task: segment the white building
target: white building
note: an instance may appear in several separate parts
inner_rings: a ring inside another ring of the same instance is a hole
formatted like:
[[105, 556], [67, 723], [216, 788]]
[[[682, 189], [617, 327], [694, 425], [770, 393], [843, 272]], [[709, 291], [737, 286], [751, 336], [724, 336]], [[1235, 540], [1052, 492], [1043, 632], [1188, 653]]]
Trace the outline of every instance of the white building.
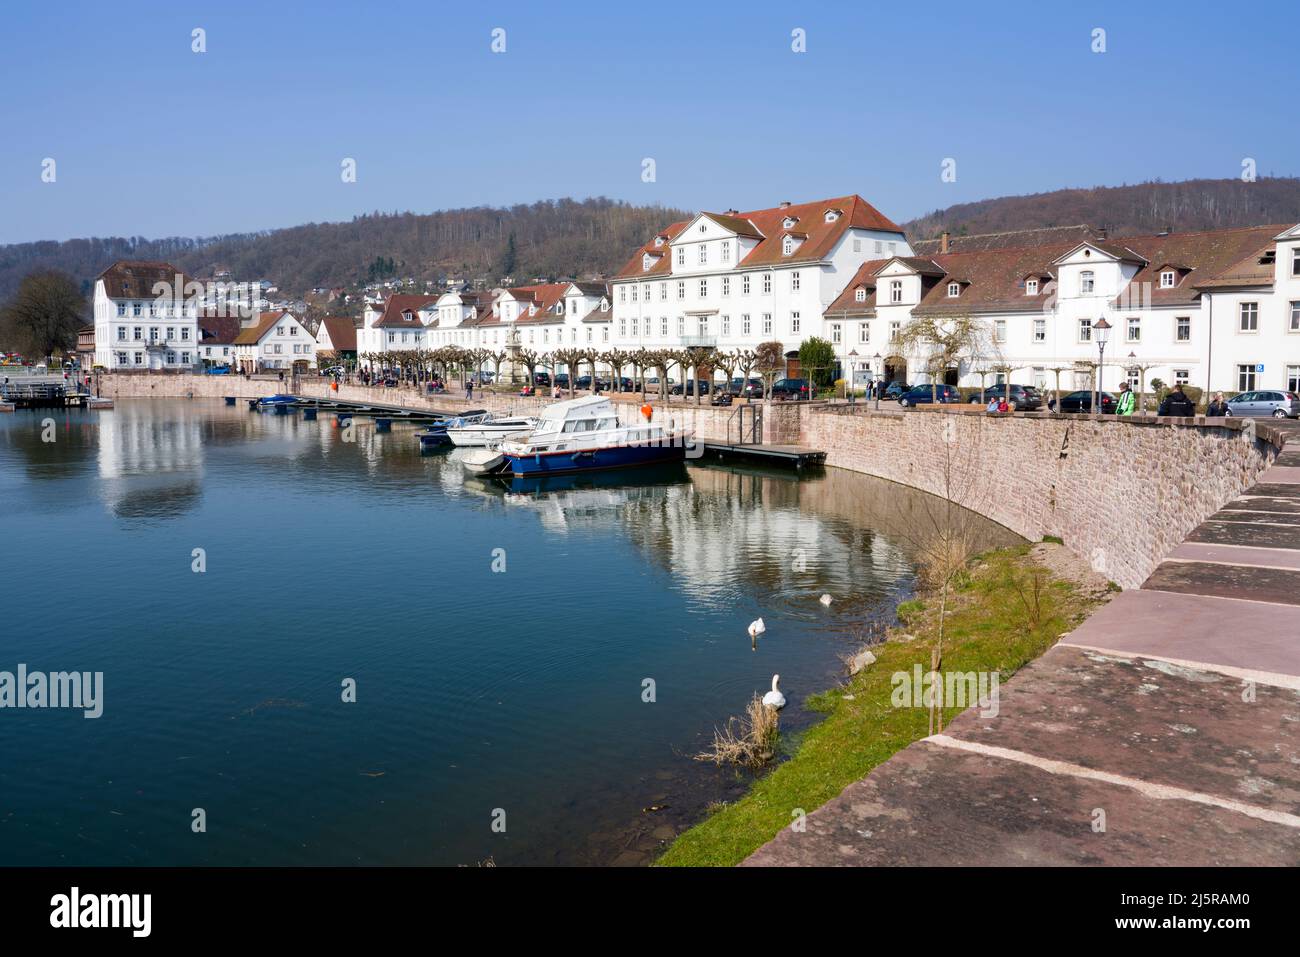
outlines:
[[[402, 352], [430, 348], [431, 344], [427, 336], [428, 327], [436, 321], [438, 297], [423, 295], [393, 294], [381, 303], [367, 302], [363, 314], [363, 325], [357, 332], [357, 351], [359, 356], [390, 352]], [[360, 363], [368, 368], [370, 360], [361, 358]]]
[[1004, 380], [1054, 389], [1068, 390], [1091, 387], [1099, 352], [1098, 323], [1104, 319], [1109, 327], [1101, 387], [1113, 391], [1124, 378], [1136, 385], [1153, 379], [1230, 392], [1260, 389], [1300, 389], [1300, 227], [1269, 226], [1108, 239], [1103, 231], [1047, 230], [1004, 236], [945, 237], [931, 255], [896, 257], [865, 263], [823, 317], [829, 329], [839, 329], [843, 361], [856, 351], [857, 382], [870, 375], [922, 384], [930, 381], [924, 349], [900, 350], [894, 339], [914, 317], [942, 322], [961, 317], [973, 318], [981, 332], [979, 347], [941, 375], [949, 384], [972, 386]]
[[178, 370], [190, 368], [197, 362], [199, 297], [188, 297], [187, 285], [200, 288], [184, 276], [179, 269], [166, 262], [118, 261], [103, 271], [95, 281], [93, 300], [95, 335], [95, 364], [110, 370]]
[[823, 327], [823, 315], [865, 261], [893, 256], [910, 256], [912, 251], [901, 229], [858, 195], [798, 204], [783, 203], [776, 207], [748, 212], [699, 213], [689, 221], [673, 224], [642, 246], [612, 281], [612, 320], [609, 344], [623, 349], [709, 346], [727, 350], [753, 347], [767, 341], [780, 341], [793, 359], [802, 341], [812, 336], [830, 337]]
[[234, 341], [235, 361], [240, 371], [255, 372], [270, 370], [304, 370], [315, 367], [315, 341], [309, 330], [292, 313], [277, 311], [258, 315], [251, 323], [243, 327]]

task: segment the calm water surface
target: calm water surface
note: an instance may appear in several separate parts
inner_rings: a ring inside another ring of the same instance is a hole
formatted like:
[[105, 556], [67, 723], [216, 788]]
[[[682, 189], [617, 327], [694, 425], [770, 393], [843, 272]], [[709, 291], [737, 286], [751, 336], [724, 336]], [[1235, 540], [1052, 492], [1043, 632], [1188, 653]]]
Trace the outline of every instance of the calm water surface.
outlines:
[[[5, 630], [0, 635], [0, 669], [103, 671], [104, 716], [88, 721], [77, 711], [0, 709], [0, 864], [439, 864], [640, 863], [701, 814], [708, 801], [742, 793], [746, 777], [690, 759], [778, 671], [790, 703], [781, 720], [789, 741], [814, 720], [799, 702], [836, 681], [842, 656], [910, 588], [909, 525], [927, 506], [924, 497], [884, 482], [833, 470], [801, 482], [786, 474], [696, 466], [521, 487], [465, 478], [455, 452], [420, 456], [409, 426], [380, 436], [362, 422], [352, 443], [329, 421], [257, 414], [204, 400], [121, 400], [112, 412], [23, 412], [0, 417], [0, 500], [3, 504]], [[745, 626], [761, 614], [769, 629], [754, 651]], [[206, 810], [207, 833], [190, 830], [195, 807]], [[357, 703], [340, 700], [346, 678], [357, 681]], [[207, 572], [191, 571], [195, 548], [206, 550]], [[505, 811], [505, 834], [490, 829], [496, 808]], [[54, 419], [55, 442], [41, 441], [45, 417]], [[656, 702], [641, 700], [646, 678], [655, 681]], [[1009, 536], [989, 525], [989, 544]]]

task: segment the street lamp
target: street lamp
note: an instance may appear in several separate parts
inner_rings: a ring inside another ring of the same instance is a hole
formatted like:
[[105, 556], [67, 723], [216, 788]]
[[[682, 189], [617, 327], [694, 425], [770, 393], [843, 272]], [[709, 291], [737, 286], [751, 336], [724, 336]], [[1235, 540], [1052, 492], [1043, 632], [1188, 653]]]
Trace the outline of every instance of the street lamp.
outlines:
[[878, 351], [874, 356], [874, 372], [875, 380], [874, 384], [875, 398], [875, 410], [879, 412], [880, 404], [880, 394], [882, 390], [881, 381], [882, 368], [881, 367], [882, 357]]
[[858, 355], [855, 349], [850, 351], [848, 356], [849, 360], [848, 399], [850, 405], [855, 404], [855, 379], [856, 363]]
[[1110, 335], [1111, 326], [1103, 316], [1093, 327], [1098, 345], [1099, 351], [1099, 360], [1096, 381], [1097, 385], [1096, 394], [1096, 403], [1094, 407], [1094, 415], [1100, 415], [1104, 375], [1104, 350]]

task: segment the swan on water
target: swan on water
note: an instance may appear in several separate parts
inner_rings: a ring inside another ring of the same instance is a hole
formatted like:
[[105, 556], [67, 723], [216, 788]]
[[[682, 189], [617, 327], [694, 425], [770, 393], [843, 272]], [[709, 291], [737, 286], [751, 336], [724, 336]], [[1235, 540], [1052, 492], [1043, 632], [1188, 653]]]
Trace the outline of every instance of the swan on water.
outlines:
[[779, 674], [773, 674], [772, 685], [771, 690], [764, 695], [762, 699], [762, 704], [769, 707], [779, 710], [785, 706], [786, 700], [783, 694], [778, 690]]
[[821, 603], [825, 606], [831, 605], [833, 600], [831, 595], [829, 593], [825, 593], [819, 599]]
[[748, 627], [748, 634], [752, 638], [765, 632], [765, 625], [761, 617], [750, 623]]

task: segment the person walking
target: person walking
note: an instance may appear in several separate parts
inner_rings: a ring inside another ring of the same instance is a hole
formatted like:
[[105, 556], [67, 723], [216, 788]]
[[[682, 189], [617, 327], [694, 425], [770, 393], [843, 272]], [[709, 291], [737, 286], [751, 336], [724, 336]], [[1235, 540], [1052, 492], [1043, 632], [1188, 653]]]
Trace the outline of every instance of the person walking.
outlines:
[[472, 377], [468, 377], [466, 380], [466, 400], [473, 400], [473, 394], [474, 382]]
[[1120, 394], [1115, 413], [1118, 416], [1131, 416], [1135, 410], [1136, 400], [1135, 394], [1127, 381], [1120, 383]]
[[1158, 415], [1174, 417], [1191, 417], [1196, 414], [1195, 405], [1183, 392], [1181, 384], [1175, 384], [1169, 394], [1165, 398], [1158, 409]]
[[1207, 409], [1206, 415], [1210, 417], [1225, 417], [1228, 413], [1228, 408], [1222, 392], [1216, 392], [1213, 398]]

